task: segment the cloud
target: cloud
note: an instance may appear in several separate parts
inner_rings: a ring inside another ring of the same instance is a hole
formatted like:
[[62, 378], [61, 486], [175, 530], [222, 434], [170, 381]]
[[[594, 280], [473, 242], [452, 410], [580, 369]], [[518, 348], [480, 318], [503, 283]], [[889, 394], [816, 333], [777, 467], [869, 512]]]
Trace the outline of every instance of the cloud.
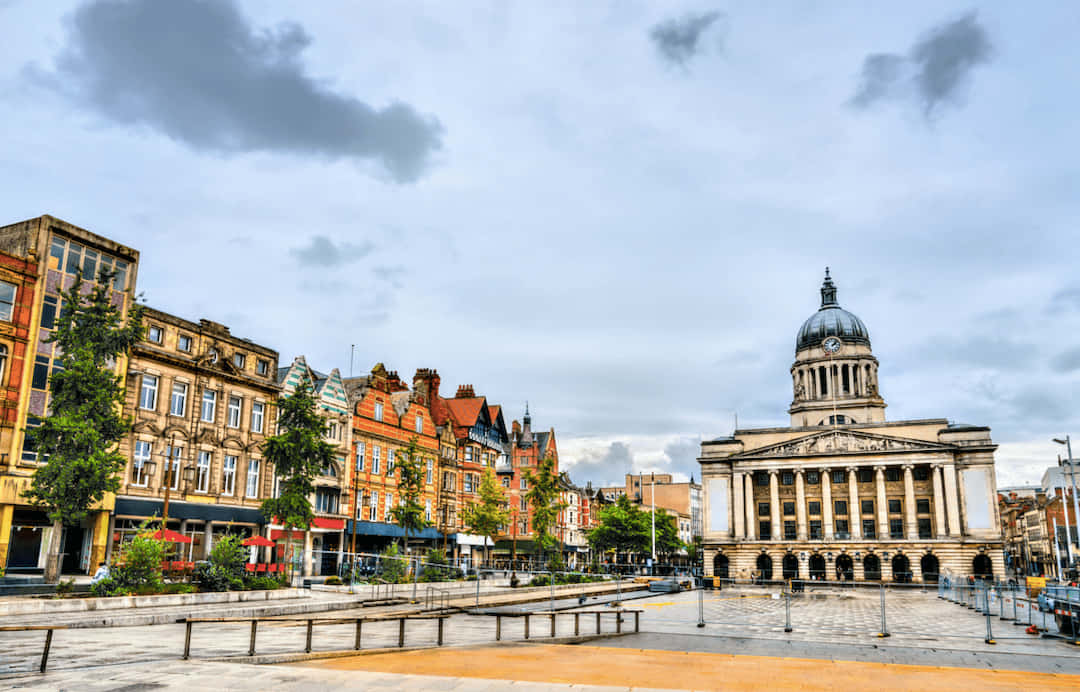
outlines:
[[306, 74], [300, 55], [312, 40], [301, 26], [289, 22], [268, 30], [252, 27], [231, 0], [131, 0], [96, 0], [79, 7], [69, 19], [67, 43], [56, 58], [54, 74], [31, 68], [27, 73], [40, 83], [62, 93], [120, 125], [144, 125], [196, 150], [228, 154], [260, 151], [379, 162], [395, 182], [414, 182], [425, 172], [433, 153], [441, 148], [442, 127], [436, 119], [419, 114], [409, 105], [397, 101], [379, 110]]
[[1051, 367], [1058, 372], [1071, 372], [1080, 369], [1080, 347], [1076, 347], [1063, 352], [1054, 357], [1051, 361]]
[[1052, 298], [1048, 307], [1049, 311], [1053, 314], [1057, 314], [1067, 310], [1080, 309], [1080, 284], [1069, 286], [1056, 292]]
[[633, 455], [628, 444], [621, 441], [613, 441], [605, 448], [588, 448], [575, 460], [565, 465], [575, 483], [582, 485], [591, 481], [595, 486], [623, 485], [625, 474], [633, 470]]
[[305, 247], [291, 249], [290, 254], [294, 256], [302, 266], [333, 267], [343, 265], [365, 257], [373, 251], [374, 245], [369, 242], [358, 245], [343, 242], [335, 243], [325, 236], [318, 235], [311, 238], [309, 244]]
[[978, 23], [976, 13], [972, 12], [933, 28], [915, 43], [906, 56], [890, 53], [877, 53], [869, 55], [864, 59], [859, 84], [851, 102], [856, 107], [865, 108], [884, 100], [912, 95], [920, 102], [925, 116], [929, 118], [943, 103], [958, 103], [963, 88], [975, 67], [988, 62], [992, 55], [992, 46], [986, 30]]
[[675, 441], [667, 445], [664, 449], [664, 453], [668, 460], [667, 471], [680, 476], [692, 477], [699, 481], [701, 476], [700, 465], [697, 460], [701, 449], [701, 438], [686, 437]]
[[699, 52], [702, 35], [718, 20], [725, 15], [716, 10], [698, 14], [690, 14], [680, 19], [671, 19], [655, 25], [650, 32], [650, 36], [663, 58], [674, 64], [682, 66]]

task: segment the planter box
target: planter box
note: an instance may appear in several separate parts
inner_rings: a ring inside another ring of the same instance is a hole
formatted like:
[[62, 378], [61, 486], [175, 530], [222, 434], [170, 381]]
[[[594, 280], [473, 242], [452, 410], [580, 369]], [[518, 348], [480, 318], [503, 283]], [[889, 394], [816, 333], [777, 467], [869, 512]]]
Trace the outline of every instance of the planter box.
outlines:
[[278, 589], [265, 591], [242, 591], [118, 597], [54, 599], [38, 598], [0, 601], [0, 616], [42, 615], [137, 608], [167, 607], [271, 601], [308, 598], [310, 594], [301, 589]]

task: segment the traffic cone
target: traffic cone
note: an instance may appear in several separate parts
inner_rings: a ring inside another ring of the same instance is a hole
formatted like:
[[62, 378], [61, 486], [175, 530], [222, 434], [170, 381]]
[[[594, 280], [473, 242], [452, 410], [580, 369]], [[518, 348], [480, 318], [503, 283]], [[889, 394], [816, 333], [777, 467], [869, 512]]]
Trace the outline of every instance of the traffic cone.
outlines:
[[1025, 632], [1029, 634], [1035, 634], [1035, 635], [1039, 634], [1039, 631], [1037, 627], [1033, 624], [1026, 628]]

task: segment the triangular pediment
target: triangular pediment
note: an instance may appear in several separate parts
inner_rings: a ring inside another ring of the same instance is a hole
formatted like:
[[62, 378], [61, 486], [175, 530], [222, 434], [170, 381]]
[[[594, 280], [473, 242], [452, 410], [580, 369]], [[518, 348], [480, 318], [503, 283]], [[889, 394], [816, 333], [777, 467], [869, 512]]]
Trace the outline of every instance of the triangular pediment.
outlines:
[[952, 446], [935, 442], [875, 434], [852, 430], [827, 430], [762, 448], [748, 451], [732, 458], [777, 458], [864, 453], [897, 453], [921, 451], [940, 451], [953, 450]]

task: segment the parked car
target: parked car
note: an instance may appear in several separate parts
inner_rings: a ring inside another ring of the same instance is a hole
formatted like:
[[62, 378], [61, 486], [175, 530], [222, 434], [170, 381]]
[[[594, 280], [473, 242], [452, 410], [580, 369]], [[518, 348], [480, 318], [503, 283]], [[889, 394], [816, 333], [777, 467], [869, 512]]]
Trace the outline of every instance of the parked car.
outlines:
[[681, 593], [682, 587], [679, 582], [673, 579], [662, 579], [660, 580], [649, 581], [648, 588], [649, 592], [672, 593]]

